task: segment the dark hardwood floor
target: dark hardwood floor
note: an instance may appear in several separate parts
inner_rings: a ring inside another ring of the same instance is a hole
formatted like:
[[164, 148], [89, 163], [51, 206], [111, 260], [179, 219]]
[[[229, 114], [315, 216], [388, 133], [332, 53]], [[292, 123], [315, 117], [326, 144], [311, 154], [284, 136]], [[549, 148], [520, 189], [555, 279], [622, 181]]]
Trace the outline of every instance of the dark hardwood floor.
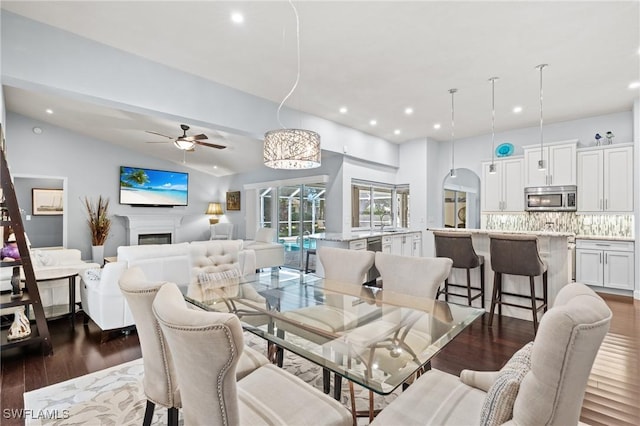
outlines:
[[[20, 348], [1, 352], [0, 399], [2, 412], [0, 425], [20, 425], [25, 423], [21, 419], [10, 418], [8, 410], [17, 410], [23, 408], [23, 393], [139, 358], [141, 354], [137, 334], [120, 335], [100, 345], [100, 332], [93, 322], [84, 327], [82, 323], [82, 315], [79, 315], [75, 331], [71, 331], [67, 320], [57, 320], [49, 323], [55, 353], [51, 356], [43, 356], [36, 348]], [[603, 295], [614, 314], [610, 331], [606, 337], [593, 367], [583, 407], [581, 421], [593, 425], [640, 425], [640, 361], [638, 357], [640, 342], [640, 303], [629, 298], [615, 297]], [[503, 318], [494, 322], [494, 328], [488, 328], [486, 315], [469, 327], [441, 352], [432, 363], [433, 367], [455, 374], [466, 368], [481, 370], [499, 369], [510, 356], [524, 344], [534, 339], [531, 322], [510, 318]]]

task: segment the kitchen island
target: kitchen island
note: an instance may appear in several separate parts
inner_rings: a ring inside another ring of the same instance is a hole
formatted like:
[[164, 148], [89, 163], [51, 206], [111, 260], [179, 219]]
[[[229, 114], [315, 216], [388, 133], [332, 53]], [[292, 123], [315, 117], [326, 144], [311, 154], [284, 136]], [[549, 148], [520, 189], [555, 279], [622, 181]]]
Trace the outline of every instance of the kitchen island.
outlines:
[[[380, 231], [355, 231], [347, 233], [325, 233], [313, 234], [308, 237], [316, 240], [316, 248], [325, 247], [333, 247], [357, 250], [381, 251], [381, 252], [406, 256], [422, 256], [422, 232], [413, 230], [393, 228], [383, 229]], [[373, 267], [368, 276], [367, 282], [379, 277], [377, 271]], [[324, 276], [322, 265], [317, 261], [316, 274]]]
[[[571, 258], [568, 247], [568, 239], [574, 237], [574, 233], [564, 232], [530, 231], [507, 231], [476, 229], [428, 228], [425, 240], [433, 246], [434, 241], [433, 231], [456, 232], [467, 232], [472, 234], [472, 243], [477, 254], [484, 256], [485, 264], [485, 293], [484, 297], [486, 310], [490, 311], [494, 275], [491, 265], [489, 236], [493, 234], [519, 234], [534, 235], [538, 237], [540, 257], [547, 264], [548, 282], [548, 299], [549, 307], [553, 306], [556, 295], [561, 288], [571, 282]], [[519, 293], [529, 295], [529, 282], [528, 277], [508, 275], [503, 275], [503, 291]], [[528, 320], [532, 320], [531, 311], [503, 305], [502, 310], [504, 315]], [[450, 282], [461, 284], [466, 283], [465, 270], [454, 269], [450, 277]], [[542, 277], [536, 277], [536, 296], [542, 296]], [[472, 273], [472, 283], [479, 283], [480, 268], [476, 268]], [[452, 297], [450, 301], [463, 304], [467, 302], [462, 298]], [[514, 299], [515, 303], [527, 304], [526, 299]], [[481, 306], [478, 298], [474, 302], [474, 306]], [[465, 289], [456, 289], [462, 292]]]

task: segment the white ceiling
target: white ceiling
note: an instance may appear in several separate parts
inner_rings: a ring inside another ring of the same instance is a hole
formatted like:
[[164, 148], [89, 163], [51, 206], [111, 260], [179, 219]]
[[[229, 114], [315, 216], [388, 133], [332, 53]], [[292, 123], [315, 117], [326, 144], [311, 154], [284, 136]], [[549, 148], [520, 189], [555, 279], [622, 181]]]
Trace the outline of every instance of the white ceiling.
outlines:
[[[544, 71], [544, 122], [550, 123], [631, 109], [640, 91], [628, 89], [630, 82], [640, 80], [639, 1], [434, 2], [430, 1], [296, 1], [300, 17], [301, 81], [287, 105], [398, 143], [422, 137], [451, 140], [451, 100], [448, 90], [455, 87], [455, 139], [491, 132], [491, 86], [487, 79], [496, 75], [496, 131], [539, 125], [539, 73], [534, 67], [542, 62], [550, 65]], [[60, 2], [2, 1], [2, 8], [100, 42], [279, 103], [295, 81], [295, 17], [288, 2], [162, 1]], [[92, 122], [97, 138], [122, 144], [122, 134], [108, 130], [120, 114], [132, 114], [39, 94], [21, 93], [5, 88], [8, 109], [87, 134], [86, 122]], [[241, 170], [247, 163], [236, 158], [248, 148], [250, 162], [261, 163], [260, 141], [195, 127], [194, 132], [226, 138], [227, 151], [198, 147], [199, 155], [187, 154], [187, 160], [207, 156], [209, 172], [213, 161], [220, 163], [219, 175]], [[182, 161], [182, 154], [167, 144], [144, 144], [150, 137], [143, 130], [154, 130], [171, 135], [179, 135], [178, 122], [139, 116], [132, 142], [135, 148], [172, 161]], [[58, 108], [73, 111], [73, 117], [43, 116], [41, 106], [58, 102]], [[243, 13], [246, 21], [239, 26], [229, 20], [233, 10]], [[511, 108], [522, 105], [523, 112], [515, 115]], [[349, 108], [347, 115], [337, 112], [342, 105]], [[412, 116], [404, 113], [406, 106], [414, 109]], [[368, 124], [372, 118], [379, 122], [374, 128]], [[432, 127], [435, 123], [443, 125], [438, 131]]]

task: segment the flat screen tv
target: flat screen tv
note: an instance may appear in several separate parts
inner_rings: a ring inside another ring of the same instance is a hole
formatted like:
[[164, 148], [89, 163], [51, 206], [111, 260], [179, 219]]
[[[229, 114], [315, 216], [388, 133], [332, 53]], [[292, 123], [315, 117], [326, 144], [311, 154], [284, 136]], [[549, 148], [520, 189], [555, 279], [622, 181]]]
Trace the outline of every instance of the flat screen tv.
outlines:
[[162, 207], [185, 206], [188, 204], [188, 173], [120, 166], [120, 203], [135, 206], [147, 206]]

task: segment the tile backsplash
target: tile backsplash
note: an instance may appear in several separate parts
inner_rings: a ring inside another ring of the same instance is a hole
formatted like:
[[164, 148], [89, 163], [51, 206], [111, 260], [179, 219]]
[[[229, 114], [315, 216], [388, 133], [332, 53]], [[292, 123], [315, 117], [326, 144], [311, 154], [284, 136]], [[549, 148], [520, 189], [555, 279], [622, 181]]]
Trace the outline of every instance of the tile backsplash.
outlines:
[[521, 214], [482, 214], [482, 223], [484, 228], [494, 230], [517, 231], [540, 231], [571, 232], [577, 235], [599, 236], [634, 237], [634, 218], [632, 214], [607, 215], [601, 214], [580, 214], [565, 212], [528, 212]]

